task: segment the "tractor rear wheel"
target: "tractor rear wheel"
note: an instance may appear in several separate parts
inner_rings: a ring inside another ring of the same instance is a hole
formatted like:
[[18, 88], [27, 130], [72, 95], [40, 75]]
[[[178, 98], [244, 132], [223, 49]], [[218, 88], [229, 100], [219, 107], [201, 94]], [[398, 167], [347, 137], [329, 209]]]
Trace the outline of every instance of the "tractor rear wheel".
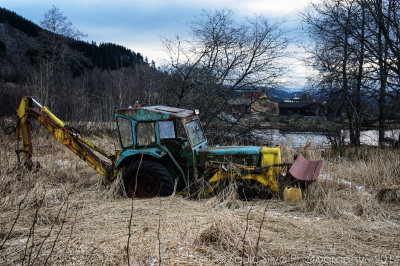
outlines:
[[168, 196], [172, 194], [174, 187], [174, 183], [172, 178], [170, 174], [167, 169], [163, 165], [158, 162], [152, 160], [146, 159], [141, 160], [143, 161], [138, 160], [131, 162], [124, 171], [123, 176], [124, 184], [126, 192], [129, 197], [146, 198], [161, 196]]

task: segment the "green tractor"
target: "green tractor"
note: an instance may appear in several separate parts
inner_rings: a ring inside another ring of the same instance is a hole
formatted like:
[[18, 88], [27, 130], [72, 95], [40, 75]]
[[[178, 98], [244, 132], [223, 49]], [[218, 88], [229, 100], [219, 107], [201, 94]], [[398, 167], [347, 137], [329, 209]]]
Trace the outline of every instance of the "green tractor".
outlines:
[[[283, 166], [288, 165], [281, 162], [281, 147], [233, 146], [225, 146], [209, 147], [197, 111], [162, 106], [136, 107], [121, 109], [115, 109], [115, 117], [122, 150], [116, 150], [114, 154], [108, 153], [80, 135], [74, 128], [68, 126], [43, 106], [31, 97], [23, 97], [17, 112], [17, 119], [16, 136], [17, 140], [22, 136], [24, 145], [23, 149], [17, 150], [17, 154], [24, 152], [27, 166], [32, 165], [32, 149], [30, 131], [29, 118], [34, 118], [48, 130], [54, 137], [71, 150], [107, 179], [114, 180], [121, 172], [126, 191], [128, 196], [143, 197], [166, 196], [172, 195], [176, 183], [178, 191], [184, 189], [201, 177], [205, 176], [209, 185], [203, 194], [208, 195], [223, 180], [229, 179], [254, 182], [273, 191], [279, 191], [279, 185], [277, 181]], [[297, 182], [310, 182], [316, 180], [322, 166], [322, 161], [308, 161], [300, 155], [289, 169], [287, 177]], [[107, 162], [99, 158], [95, 152], [107, 157], [111, 162]]]

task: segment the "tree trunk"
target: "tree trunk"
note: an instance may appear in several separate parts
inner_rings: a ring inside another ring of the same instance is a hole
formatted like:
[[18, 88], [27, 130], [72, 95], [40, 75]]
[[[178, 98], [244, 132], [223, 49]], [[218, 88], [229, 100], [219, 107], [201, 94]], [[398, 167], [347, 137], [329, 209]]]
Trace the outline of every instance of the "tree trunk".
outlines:
[[361, 89], [363, 73], [364, 58], [365, 48], [365, 12], [364, 7], [361, 7], [362, 14], [361, 29], [360, 43], [359, 60], [358, 72], [357, 76], [356, 97], [355, 101], [356, 115], [355, 140], [355, 144], [357, 147], [360, 146], [360, 142], [361, 120], [361, 116], [362, 112], [361, 107], [362, 109], [361, 102]]
[[354, 132], [353, 115], [352, 101], [351, 96], [349, 92], [348, 79], [347, 73], [348, 55], [348, 49], [349, 29], [348, 31], [350, 16], [350, 10], [346, 19], [346, 23], [344, 31], [343, 55], [342, 68], [343, 89], [345, 97], [345, 101], [347, 102], [346, 107], [346, 113], [348, 120], [348, 125], [350, 137], [350, 144], [352, 145], [356, 145], [356, 141]]
[[[386, 96], [387, 78], [388, 74], [387, 67], [388, 45], [386, 41], [383, 40], [383, 34], [382, 29], [383, 28], [379, 27], [378, 36], [378, 53], [379, 75], [379, 81], [380, 85], [378, 103], [378, 108], [379, 110], [378, 117], [379, 147], [383, 147], [384, 140], [385, 136], [385, 114]], [[378, 1], [379, 7], [379, 12], [383, 15], [383, 5], [382, 1]], [[387, 22], [383, 21], [378, 24], [384, 25]], [[380, 16], [380, 20], [384, 19], [383, 16]], [[388, 16], [390, 17], [390, 11]]]

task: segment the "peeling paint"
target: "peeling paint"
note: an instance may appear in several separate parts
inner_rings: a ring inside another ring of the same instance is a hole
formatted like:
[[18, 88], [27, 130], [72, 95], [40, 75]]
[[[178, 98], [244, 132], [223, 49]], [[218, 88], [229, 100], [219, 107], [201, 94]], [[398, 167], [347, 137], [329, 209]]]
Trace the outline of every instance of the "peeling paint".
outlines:
[[198, 161], [200, 165], [202, 165], [209, 161], [241, 160], [252, 161], [248, 163], [250, 163], [257, 166], [260, 158], [260, 151], [261, 147], [253, 146], [221, 146], [217, 147], [209, 147], [197, 150]]
[[162, 106], [151, 106], [147, 107], [130, 108], [124, 109], [118, 109], [114, 112], [120, 114], [133, 119], [137, 121], [159, 121], [175, 119], [179, 119], [191, 116], [194, 114], [194, 111], [170, 107]]

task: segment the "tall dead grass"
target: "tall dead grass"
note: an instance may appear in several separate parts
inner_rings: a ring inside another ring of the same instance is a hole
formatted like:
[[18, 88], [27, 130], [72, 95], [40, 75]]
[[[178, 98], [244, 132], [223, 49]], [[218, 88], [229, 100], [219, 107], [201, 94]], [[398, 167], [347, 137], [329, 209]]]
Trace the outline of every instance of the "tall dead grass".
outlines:
[[[71, 195], [99, 191], [101, 179], [81, 163], [79, 158], [74, 156], [53, 139], [36, 135], [33, 135], [34, 161], [42, 166], [30, 171], [17, 162], [13, 135], [5, 135], [2, 131], [0, 146], [0, 210], [2, 214], [0, 221], [0, 240], [1, 249], [0, 254], [8, 249], [6, 264], [24, 263], [29, 264], [43, 264], [50, 259], [55, 248], [60, 244], [59, 235], [67, 228], [66, 223], [71, 221], [74, 212], [73, 209], [80, 204], [77, 199], [71, 199]], [[11, 254], [9, 248], [13, 246]]]
[[[132, 265], [165, 263], [171, 265], [198, 264], [284, 264], [288, 263], [297, 264], [307, 263], [306, 259], [312, 256], [328, 256], [332, 259], [347, 255], [349, 250], [373, 256], [385, 253], [397, 237], [387, 232], [399, 229], [399, 209], [396, 204], [376, 201], [375, 195], [381, 186], [399, 184], [400, 159], [398, 150], [367, 149], [357, 156], [340, 156], [322, 151], [312, 146], [303, 152], [308, 159], [325, 159], [320, 180], [310, 185], [304, 193], [304, 200], [298, 204], [287, 204], [278, 199], [247, 202], [240, 201], [234, 193], [235, 187], [231, 185], [210, 199], [187, 200], [177, 196], [160, 199], [147, 199], [135, 200], [130, 221], [132, 202], [121, 194], [121, 180], [105, 185], [100, 176], [77, 157], [50, 137], [34, 135], [34, 158], [42, 167], [36, 171], [27, 171], [17, 165], [13, 137], [0, 133], [0, 213], [0, 264], [31, 264], [35, 265], [50, 264], [126, 264], [129, 253]], [[287, 144], [282, 147], [283, 161], [291, 162], [296, 150]], [[108, 151], [114, 148], [113, 142], [106, 138], [92, 137], [98, 144], [103, 144]], [[132, 227], [131, 243], [127, 252], [126, 242], [129, 221]], [[400, 254], [399, 249], [395, 245], [391, 254]], [[368, 242], [371, 237], [374, 241]]]
[[[304, 151], [306, 157], [312, 160], [323, 158], [324, 164], [318, 181], [308, 186], [304, 193], [305, 197], [299, 206], [300, 210], [305, 211], [312, 212], [319, 215], [323, 214], [337, 218], [345, 216], [356, 216], [373, 219], [386, 217], [390, 217], [392, 213], [392, 205], [378, 202], [377, 195], [382, 188], [393, 185], [400, 184], [400, 149], [381, 149], [374, 147], [362, 147], [357, 150], [350, 147], [344, 151], [343, 155], [331, 150], [322, 150], [311, 147]], [[287, 160], [296, 153], [289, 145], [284, 145], [283, 149], [283, 153]]]

